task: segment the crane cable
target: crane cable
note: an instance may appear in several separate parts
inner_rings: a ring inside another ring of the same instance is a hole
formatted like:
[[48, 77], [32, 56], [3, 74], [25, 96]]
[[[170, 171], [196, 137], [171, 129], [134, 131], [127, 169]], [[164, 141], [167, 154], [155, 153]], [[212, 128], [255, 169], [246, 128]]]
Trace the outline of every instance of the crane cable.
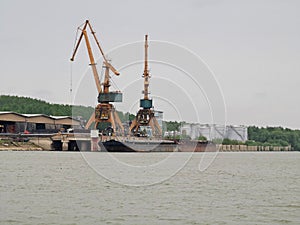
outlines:
[[[111, 77], [109, 72], [109, 80], [111, 84], [115, 89], [119, 91], [120, 89], [113, 79], [112, 75]], [[103, 59], [101, 72], [100, 79], [101, 81], [104, 75], [105, 70], [105, 66], [103, 66], [104, 64], [104, 59]]]
[[69, 88], [70, 94], [70, 105], [73, 105], [73, 65], [74, 64], [70, 63], [70, 90]]
[[118, 92], [119, 90], [120, 92], [120, 89], [118, 85], [117, 85], [113, 79], [114, 78], [111, 78], [111, 82]]
[[[74, 104], [73, 103], [73, 64], [71, 60], [70, 63], [70, 90], [69, 88], [70, 96], [70, 105]], [[74, 52], [76, 45], [78, 37], [78, 34], [79, 26], [76, 31], [74, 44], [73, 47], [73, 52]], [[80, 26], [82, 26], [81, 24]]]
[[[113, 79], [114, 75], [113, 77], [111, 76], [109, 76], [112, 86], [118, 91], [120, 91], [120, 89]], [[111, 59], [109, 59], [108, 61], [110, 64], [111, 60]]]
[[102, 67], [100, 76], [99, 80], [100, 78], [100, 82], [102, 79], [104, 74], [104, 70], [105, 72], [103, 65]]
[[[73, 64], [71, 60], [70, 65], [70, 90], [69, 88], [70, 96], [70, 103], [72, 106], [73, 102]], [[76, 45], [78, 38], [78, 34], [80, 29], [81, 30], [80, 26], [81, 27], [85, 24], [83, 23], [79, 26], [78, 27], [76, 31], [74, 43], [73, 48], [73, 52], [75, 51]]]

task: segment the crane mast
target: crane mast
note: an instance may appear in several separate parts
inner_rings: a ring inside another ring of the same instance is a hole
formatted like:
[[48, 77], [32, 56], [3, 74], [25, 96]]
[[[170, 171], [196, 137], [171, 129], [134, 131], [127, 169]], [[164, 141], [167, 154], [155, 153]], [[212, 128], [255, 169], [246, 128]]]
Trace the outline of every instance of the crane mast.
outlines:
[[[82, 28], [77, 28], [82, 31], [73, 52], [72, 56], [70, 60], [74, 62], [74, 59], [82, 39], [84, 37], [90, 61], [90, 65], [92, 68], [93, 74], [97, 89], [98, 93], [98, 100], [99, 104], [96, 106], [95, 111], [90, 118], [85, 127], [87, 130], [94, 122], [94, 128], [99, 130], [103, 134], [108, 133], [113, 134], [111, 133], [124, 134], [124, 128], [114, 107], [110, 102], [122, 102], [122, 93], [118, 92], [109, 92], [110, 80], [109, 71], [111, 71], [117, 76], [120, 74], [108, 61], [91, 25], [87, 19]], [[103, 58], [103, 66], [105, 70], [104, 82], [101, 84], [96, 66], [96, 63], [93, 54], [89, 39], [87, 32], [87, 28], [89, 28], [99, 49], [101, 54]]]
[[161, 137], [162, 135], [162, 130], [154, 114], [153, 106], [152, 103], [152, 99], [149, 98], [149, 82], [150, 76], [148, 66], [148, 35], [145, 35], [144, 56], [144, 71], [143, 75], [144, 81], [144, 91], [143, 89], [144, 98], [140, 100], [140, 105], [141, 109], [138, 112], [135, 118], [132, 122], [129, 129], [132, 135], [137, 136], [150, 137], [148, 136]]
[[149, 78], [148, 61], [148, 35], [145, 35], [145, 50], [144, 67], [144, 75], [143, 73], [144, 79], [144, 99], [149, 99], [148, 95], [149, 93], [148, 88], [149, 90]]

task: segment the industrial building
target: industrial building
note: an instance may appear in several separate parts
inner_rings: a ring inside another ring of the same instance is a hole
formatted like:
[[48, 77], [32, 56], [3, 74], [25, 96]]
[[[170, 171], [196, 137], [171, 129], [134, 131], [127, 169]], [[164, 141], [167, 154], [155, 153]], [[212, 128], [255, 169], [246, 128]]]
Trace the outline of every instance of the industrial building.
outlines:
[[207, 138], [207, 140], [222, 139], [227, 138], [233, 140], [244, 141], [248, 140], [248, 136], [247, 127], [243, 125], [230, 125], [224, 126], [226, 125], [206, 124], [184, 124], [181, 128], [180, 132], [191, 137], [191, 139], [196, 139], [201, 136], [203, 136]]
[[76, 120], [69, 116], [50, 116], [42, 114], [21, 114], [14, 112], [0, 112], [0, 133], [20, 133], [24, 132], [35, 133], [46, 133], [55, 132], [72, 128], [77, 129], [81, 128], [80, 121]]
[[160, 111], [154, 110], [154, 115], [161, 129], [163, 129], [163, 111]]

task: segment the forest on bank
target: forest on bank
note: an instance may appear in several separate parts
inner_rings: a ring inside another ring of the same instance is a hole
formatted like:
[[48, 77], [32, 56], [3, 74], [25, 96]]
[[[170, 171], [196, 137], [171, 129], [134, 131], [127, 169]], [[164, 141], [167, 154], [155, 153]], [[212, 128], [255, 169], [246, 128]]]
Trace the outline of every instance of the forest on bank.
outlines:
[[[0, 95], [0, 111], [10, 111], [25, 114], [41, 114], [57, 116], [72, 116], [74, 117], [81, 116], [83, 120], [88, 120], [93, 112], [95, 107], [87, 106], [75, 106], [64, 104], [54, 104], [41, 100], [28, 97], [11, 96], [5, 95]], [[243, 144], [250, 145], [273, 146], [291, 146], [295, 150], [300, 150], [300, 130], [293, 130], [288, 128], [278, 127], [268, 127], [248, 126], [248, 141], [244, 142], [238, 142], [240, 141], [226, 139], [222, 140], [212, 140], [217, 143], [220, 142], [224, 144]], [[164, 121], [163, 126], [165, 131], [179, 131], [181, 125], [185, 122], [169, 121]], [[135, 115], [118, 111], [119, 116], [122, 122], [134, 119]], [[199, 140], [205, 140], [205, 137], [199, 137]], [[178, 137], [181, 138], [189, 138], [187, 137]]]
[[[23, 114], [40, 114], [56, 116], [71, 116], [75, 118], [81, 116], [83, 120], [88, 120], [94, 111], [94, 107], [88, 106], [80, 106], [76, 105], [74, 106], [66, 104], [55, 104], [49, 103], [45, 101], [28, 97], [11, 96], [5, 95], [0, 95], [0, 111], [10, 111]], [[119, 116], [122, 122], [128, 120], [128, 118], [132, 120], [135, 116], [131, 114], [118, 111]]]

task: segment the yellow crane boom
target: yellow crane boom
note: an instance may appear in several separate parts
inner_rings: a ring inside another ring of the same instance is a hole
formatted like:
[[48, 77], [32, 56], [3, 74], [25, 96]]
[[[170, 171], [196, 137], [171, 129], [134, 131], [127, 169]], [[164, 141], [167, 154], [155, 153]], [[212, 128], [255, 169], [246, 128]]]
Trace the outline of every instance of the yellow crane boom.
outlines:
[[[74, 51], [70, 60], [74, 62], [74, 59], [82, 39], [84, 37], [86, 44], [90, 61], [90, 65], [91, 65], [94, 77], [94, 78], [98, 92], [99, 93], [103, 92], [99, 78], [98, 72], [97, 72], [95, 60], [93, 54], [89, 40], [87, 33], [87, 28], [88, 26], [93, 36], [102, 55], [104, 60], [104, 64], [107, 70], [110, 70], [116, 75], [120, 74], [108, 61], [101, 47], [93, 29], [89, 21], [87, 19], [86, 21], [82, 28], [77, 28], [82, 31], [75, 47]], [[108, 71], [105, 73], [104, 86], [104, 90], [105, 88], [107, 93], [108, 92], [109, 82], [109, 75]]]

